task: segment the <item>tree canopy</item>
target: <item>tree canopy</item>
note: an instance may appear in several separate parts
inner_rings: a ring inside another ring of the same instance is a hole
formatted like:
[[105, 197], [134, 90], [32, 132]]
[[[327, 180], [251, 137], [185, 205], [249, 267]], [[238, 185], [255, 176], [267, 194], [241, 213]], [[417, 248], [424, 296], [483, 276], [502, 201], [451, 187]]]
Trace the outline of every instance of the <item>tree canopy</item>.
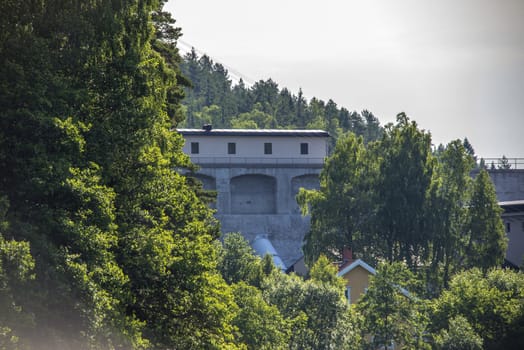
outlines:
[[[233, 296], [217, 270], [215, 244], [218, 227], [210, 211], [184, 177], [172, 169], [190, 165], [181, 150], [183, 138], [169, 130], [182, 119], [180, 100], [183, 95], [182, 86], [186, 81], [177, 69], [180, 61], [175, 44], [180, 33], [170, 15], [161, 11], [163, 1], [24, 1], [2, 2], [0, 8], [2, 15], [0, 41], [0, 196], [2, 200], [2, 261], [20, 262], [17, 270], [2, 262], [2, 291], [16, 306], [16, 318], [2, 317], [0, 327], [9, 338], [18, 337], [20, 346], [40, 349], [71, 348], [234, 348]], [[25, 317], [29, 322], [16, 322]]]
[[381, 260], [406, 262], [411, 270], [425, 274], [434, 292], [446, 284], [452, 274], [462, 269], [477, 266], [487, 269], [501, 264], [506, 248], [506, 242], [493, 185], [484, 169], [473, 181], [469, 175], [475, 164], [474, 158], [459, 139], [436, 151], [431, 148], [431, 134], [421, 129], [403, 113], [397, 116], [396, 124], [387, 125], [381, 139], [365, 144], [362, 139], [352, 134], [342, 136], [326, 161], [320, 177], [320, 190], [300, 190], [297, 200], [304, 213], [311, 212], [311, 227], [305, 238], [304, 250], [307, 262], [314, 262], [321, 253], [339, 260], [344, 247], [351, 247], [355, 254], [374, 264]]

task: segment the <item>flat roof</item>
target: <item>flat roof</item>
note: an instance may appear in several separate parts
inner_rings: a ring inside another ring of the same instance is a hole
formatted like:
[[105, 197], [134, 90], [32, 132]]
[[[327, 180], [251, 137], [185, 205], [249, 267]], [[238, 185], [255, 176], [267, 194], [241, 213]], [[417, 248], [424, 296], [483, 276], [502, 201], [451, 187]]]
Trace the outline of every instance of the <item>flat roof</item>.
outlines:
[[209, 130], [201, 129], [176, 129], [176, 131], [185, 136], [253, 136], [266, 137], [270, 136], [285, 137], [329, 137], [330, 135], [327, 131], [319, 130], [301, 130], [279, 129], [213, 129]]

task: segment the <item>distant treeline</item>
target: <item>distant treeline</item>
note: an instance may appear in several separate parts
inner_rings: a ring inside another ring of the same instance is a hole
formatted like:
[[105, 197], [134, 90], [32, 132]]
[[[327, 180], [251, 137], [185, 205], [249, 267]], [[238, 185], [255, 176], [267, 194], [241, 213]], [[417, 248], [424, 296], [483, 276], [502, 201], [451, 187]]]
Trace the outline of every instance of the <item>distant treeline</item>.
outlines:
[[186, 120], [178, 126], [198, 128], [205, 124], [212, 124], [217, 128], [281, 128], [320, 129], [327, 130], [335, 140], [343, 133], [351, 131], [358, 135], [362, 135], [366, 142], [378, 139], [383, 130], [378, 119], [370, 112], [365, 109], [361, 112], [351, 111], [344, 107], [340, 107], [331, 99], [326, 102], [315, 97], [308, 102], [300, 89], [297, 95], [285, 88], [279, 88], [278, 84], [271, 79], [258, 81], [249, 88], [241, 78], [238, 84], [234, 84], [227, 69], [221, 64], [216, 62], [206, 55], [200, 56], [193, 50], [184, 56], [180, 66], [182, 72], [191, 82], [192, 86], [186, 88], [186, 97], [182, 104], [186, 109]]

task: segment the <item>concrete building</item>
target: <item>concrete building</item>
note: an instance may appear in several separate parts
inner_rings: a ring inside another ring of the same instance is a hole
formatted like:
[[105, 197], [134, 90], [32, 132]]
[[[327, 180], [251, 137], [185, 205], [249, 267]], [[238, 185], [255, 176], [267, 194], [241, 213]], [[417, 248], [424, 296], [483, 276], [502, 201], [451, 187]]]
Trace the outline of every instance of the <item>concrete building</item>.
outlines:
[[216, 216], [221, 222], [222, 233], [239, 232], [252, 244], [258, 236], [270, 241], [284, 264], [283, 270], [302, 257], [301, 249], [303, 238], [309, 227], [309, 218], [302, 216], [295, 199], [299, 188], [319, 189], [319, 175], [327, 154], [329, 133], [321, 130], [280, 130], [214, 129], [206, 125], [203, 129], [181, 129], [177, 130], [186, 140], [183, 150], [199, 168], [196, 177], [202, 181], [205, 189], [217, 191]]
[[[284, 270], [295, 271], [297, 263], [302, 266], [303, 262], [301, 247], [304, 236], [309, 228], [309, 218], [301, 216], [295, 197], [301, 187], [312, 189], [319, 189], [319, 175], [328, 151], [328, 133], [321, 130], [293, 130], [213, 129], [210, 125], [201, 129], [181, 129], [177, 130], [186, 140], [183, 150], [200, 169], [195, 176], [202, 181], [205, 189], [217, 191], [216, 216], [221, 222], [222, 233], [239, 232], [252, 244], [262, 236], [265, 244], [274, 248], [271, 255], [281, 257], [278, 266]], [[503, 217], [509, 240], [507, 259], [512, 264], [520, 266], [524, 252], [524, 169], [496, 169], [488, 171], [496, 187], [497, 197], [505, 211]]]
[[504, 223], [507, 237], [508, 239], [508, 247], [506, 253], [506, 261], [510, 263], [513, 266], [519, 267], [524, 265], [524, 200], [515, 200], [511, 201], [499, 202], [499, 204], [504, 211], [502, 215], [502, 219]]

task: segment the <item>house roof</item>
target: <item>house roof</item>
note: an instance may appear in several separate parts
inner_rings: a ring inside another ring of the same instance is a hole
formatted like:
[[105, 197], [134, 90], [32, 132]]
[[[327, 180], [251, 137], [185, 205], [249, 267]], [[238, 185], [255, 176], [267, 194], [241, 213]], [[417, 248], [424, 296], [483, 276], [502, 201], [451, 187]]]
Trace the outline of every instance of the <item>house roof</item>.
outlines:
[[185, 136], [255, 136], [266, 137], [270, 136], [285, 137], [328, 137], [330, 136], [328, 132], [321, 130], [296, 130], [274, 129], [211, 129], [207, 130], [205, 129], [176, 129], [176, 131]]
[[358, 259], [353, 262], [347, 266], [342, 269], [342, 270], [338, 272], [338, 276], [343, 276], [354, 269], [359, 266], [363, 268], [369, 272], [369, 273], [374, 275], [376, 274], [376, 270], [362, 260]]
[[[354, 269], [359, 266], [363, 268], [371, 274], [376, 276], [376, 270], [366, 263], [360, 259], [357, 259], [349, 265], [345, 267], [340, 271], [337, 274], [340, 278]], [[411, 298], [411, 296], [409, 292], [404, 288], [399, 286], [397, 286], [401, 293], [405, 296], [409, 298]]]

